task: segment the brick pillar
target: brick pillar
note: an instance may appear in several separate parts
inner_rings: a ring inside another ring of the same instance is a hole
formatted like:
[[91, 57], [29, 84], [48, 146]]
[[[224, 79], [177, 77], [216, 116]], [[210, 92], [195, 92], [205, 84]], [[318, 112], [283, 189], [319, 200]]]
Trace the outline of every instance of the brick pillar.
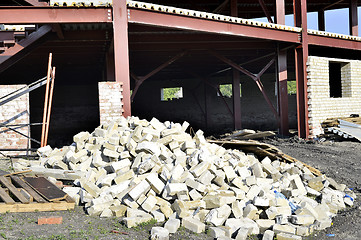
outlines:
[[99, 96], [99, 104], [100, 120], [100, 124], [104, 124], [104, 123], [112, 121], [117, 120], [122, 116], [123, 112], [123, 106], [122, 83], [118, 82], [98, 82]]
[[[3, 126], [4, 125], [13, 125], [8, 127], [10, 127], [23, 134], [30, 137], [30, 126], [17, 126], [19, 125], [30, 124], [29, 105], [29, 94], [24, 94], [24, 95], [9, 102], [1, 106], [0, 107], [0, 149], [25, 149], [30, 148], [30, 143], [29, 139]], [[0, 85], [0, 97], [4, 96], [21, 88], [27, 85]], [[4, 154], [9, 155], [17, 155], [27, 153], [24, 151], [20, 152], [16, 151], [0, 151]]]

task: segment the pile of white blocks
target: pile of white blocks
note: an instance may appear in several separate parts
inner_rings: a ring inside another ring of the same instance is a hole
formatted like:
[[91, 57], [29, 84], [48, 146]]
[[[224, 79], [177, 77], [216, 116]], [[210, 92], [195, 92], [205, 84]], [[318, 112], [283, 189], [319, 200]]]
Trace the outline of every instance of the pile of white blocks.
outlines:
[[343, 184], [338, 184], [332, 179], [325, 176], [316, 176], [301, 163], [286, 163], [278, 161], [272, 161], [267, 157], [259, 160], [252, 154], [246, 154], [238, 150], [228, 150], [215, 144], [208, 143], [199, 129], [193, 137], [185, 132], [189, 125], [186, 121], [182, 124], [169, 122], [162, 123], [154, 118], [150, 121], [140, 119], [136, 117], [129, 117], [97, 127], [92, 133], [82, 132], [74, 136], [74, 145], [52, 150], [49, 146], [38, 149], [41, 164], [45, 167], [85, 172], [82, 178], [74, 180], [75, 187], [67, 187], [62, 189], [81, 204], [84, 204], [88, 214], [103, 217], [123, 217], [123, 221], [129, 228], [156, 218], [159, 223], [164, 223], [163, 227], [153, 227], [151, 234], [151, 239], [168, 239], [170, 234], [174, 233], [182, 226], [196, 233], [207, 231], [216, 239], [246, 239], [249, 234], [263, 234], [263, 239], [301, 239], [316, 230], [320, 230], [331, 226], [332, 218], [340, 210], [352, 205], [356, 195]]

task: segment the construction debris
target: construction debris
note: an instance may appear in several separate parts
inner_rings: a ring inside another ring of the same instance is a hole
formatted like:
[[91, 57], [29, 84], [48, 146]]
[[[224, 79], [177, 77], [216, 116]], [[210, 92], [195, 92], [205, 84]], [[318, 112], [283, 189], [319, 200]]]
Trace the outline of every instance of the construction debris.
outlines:
[[[48, 146], [39, 149], [38, 167], [59, 168], [65, 171], [80, 171], [85, 174], [74, 182], [75, 187], [68, 187], [65, 191], [85, 206], [88, 214], [103, 217], [118, 216], [123, 217], [123, 221], [129, 228], [155, 218], [158, 222], [165, 222], [164, 228], [152, 228], [152, 239], [168, 239], [168, 234], [176, 232], [180, 225], [198, 234], [208, 229], [211, 235], [219, 239], [244, 239], [251, 234], [264, 234], [263, 239], [271, 239], [275, 235], [279, 239], [301, 239], [315, 231], [331, 226], [332, 219], [338, 211], [352, 205], [356, 195], [344, 185], [339, 184], [312, 168], [286, 155], [272, 151], [261, 144], [249, 143], [247, 147], [256, 146], [258, 150], [267, 156], [256, 158], [261, 154], [246, 153], [236, 149], [226, 149], [205, 139], [201, 130], [197, 131], [193, 137], [185, 132], [189, 125], [186, 121], [182, 124], [168, 122], [162, 123], [154, 118], [150, 122], [134, 117], [129, 117], [97, 127], [92, 133], [82, 132], [74, 136], [74, 144], [60, 149], [52, 149]], [[29, 165], [25, 164], [18, 170], [24, 170]], [[279, 159], [270, 159], [276, 155]]]
[[358, 115], [354, 115], [346, 118], [330, 118], [326, 120], [322, 123], [322, 126], [326, 135], [333, 134], [340, 137], [340, 138], [349, 139], [356, 139], [361, 142], [361, 119]]
[[231, 134], [226, 134], [223, 136], [222, 137], [223, 140], [245, 140], [256, 139], [260, 139], [268, 137], [272, 137], [276, 135], [274, 132], [270, 131], [259, 131], [257, 132], [253, 130], [246, 129], [242, 129], [242, 130], [235, 131]]

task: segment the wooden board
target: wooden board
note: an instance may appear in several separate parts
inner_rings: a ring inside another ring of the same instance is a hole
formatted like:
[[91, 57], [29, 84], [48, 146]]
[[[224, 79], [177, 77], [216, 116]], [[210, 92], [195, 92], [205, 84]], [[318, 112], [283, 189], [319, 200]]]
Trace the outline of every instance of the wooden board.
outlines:
[[43, 197], [47, 200], [50, 201], [58, 201], [66, 199], [67, 195], [66, 193], [61, 190], [56, 186], [45, 178], [43, 177], [25, 177], [24, 180], [30, 186]]
[[0, 180], [1, 184], [8, 188], [11, 193], [19, 200], [23, 203], [29, 203], [29, 202], [18, 190], [14, 185], [3, 176], [0, 176]]
[[60, 201], [62, 202], [57, 202], [37, 203], [22, 204], [20, 203], [10, 204], [0, 203], [0, 213], [13, 212], [25, 212], [46, 211], [61, 211], [74, 209], [75, 205], [75, 203], [65, 202], [67, 201]]
[[7, 204], [14, 204], [15, 202], [6, 192], [3, 188], [0, 187], [0, 198]]
[[24, 189], [34, 198], [34, 200], [40, 203], [48, 202], [35, 191], [27, 184], [21, 179], [17, 176], [10, 176], [10, 177], [14, 183], [15, 184]]

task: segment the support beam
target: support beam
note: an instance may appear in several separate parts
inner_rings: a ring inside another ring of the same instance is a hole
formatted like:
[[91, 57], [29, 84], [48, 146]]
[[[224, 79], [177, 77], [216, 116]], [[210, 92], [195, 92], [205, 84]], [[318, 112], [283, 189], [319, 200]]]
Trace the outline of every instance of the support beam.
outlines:
[[350, 1], [349, 12], [349, 23], [350, 31], [349, 29], [350, 35], [354, 36], [358, 36], [358, 8], [357, 10], [358, 4], [358, 0], [348, 0]]
[[321, 46], [325, 47], [340, 48], [352, 50], [356, 50], [360, 51], [361, 49], [361, 42], [359, 41], [354, 41], [345, 39], [335, 38], [324, 36], [323, 36], [308, 34], [308, 44], [311, 45]]
[[242, 128], [241, 119], [241, 104], [240, 85], [240, 75], [238, 70], [234, 69], [233, 70], [233, 76], [232, 87], [233, 105], [233, 109], [234, 125], [234, 129], [237, 130], [241, 129]]
[[118, 82], [122, 82], [123, 90], [122, 94], [123, 96], [123, 113], [124, 117], [130, 116], [131, 114], [130, 86], [129, 65], [128, 40], [128, 15], [126, 3], [126, 0], [113, 1], [113, 28], [114, 50], [115, 79]]
[[51, 31], [52, 29], [50, 25], [45, 25], [41, 27], [36, 31], [32, 33], [24, 39], [20, 41], [14, 46], [5, 50], [0, 56], [0, 73], [10, 67], [18, 61], [23, 57], [32, 49], [28, 48], [31, 46], [41, 38]]
[[279, 116], [276, 110], [268, 96], [262, 83], [260, 79], [261, 75], [274, 63], [274, 59], [271, 60], [258, 74], [254, 74], [230, 60], [214, 51], [209, 50], [210, 55], [211, 54], [240, 72], [242, 72], [251, 78], [255, 81], [257, 85], [265, 99], [271, 110], [277, 119], [278, 120], [279, 120]]
[[[5, 24], [33, 24], [62, 23], [112, 23], [112, 12], [111, 8], [64, 8], [42, 7], [0, 7], [0, 23]], [[115, 5], [117, 5], [119, 1], [115, 1]]]
[[288, 108], [288, 100], [287, 77], [287, 51], [280, 51], [279, 46], [277, 46], [277, 69], [276, 67], [277, 73], [277, 80], [278, 92], [277, 96], [278, 100], [278, 110], [280, 118], [279, 131], [281, 135], [285, 136], [289, 135], [289, 131]]
[[318, 30], [321, 31], [325, 31], [325, 11], [322, 9], [323, 10], [319, 10], [318, 13]]
[[211, 33], [225, 35], [229, 35], [262, 39], [264, 39], [296, 43], [300, 43], [298, 32], [294, 32], [274, 29], [273, 28], [259, 27], [256, 26], [217, 21], [186, 16], [168, 14], [160, 12], [155, 12], [144, 10], [129, 8], [129, 22], [151, 26], [155, 26], [178, 29], [198, 31]]
[[136, 82], [136, 83], [135, 87], [131, 96], [131, 101], [133, 101], [136, 94], [141, 84], [146, 80], [166, 67], [173, 63], [177, 60], [185, 55], [186, 55], [187, 51], [182, 51], [182, 52], [178, 54], [172, 58], [168, 60], [164, 63], [159, 66], [152, 71], [146, 75], [142, 77], [139, 77], [133, 74], [131, 74], [131, 75]]
[[268, 20], [269, 23], [273, 23], [273, 20], [263, 0], [258, 0], [261, 7]]
[[298, 131], [298, 136], [301, 138], [309, 138], [308, 112], [307, 84], [307, 73], [306, 71], [308, 55], [308, 45], [307, 20], [307, 0], [293, 0], [295, 12], [295, 23], [297, 27], [302, 27], [302, 44], [295, 49], [295, 65], [296, 73], [297, 95]]

